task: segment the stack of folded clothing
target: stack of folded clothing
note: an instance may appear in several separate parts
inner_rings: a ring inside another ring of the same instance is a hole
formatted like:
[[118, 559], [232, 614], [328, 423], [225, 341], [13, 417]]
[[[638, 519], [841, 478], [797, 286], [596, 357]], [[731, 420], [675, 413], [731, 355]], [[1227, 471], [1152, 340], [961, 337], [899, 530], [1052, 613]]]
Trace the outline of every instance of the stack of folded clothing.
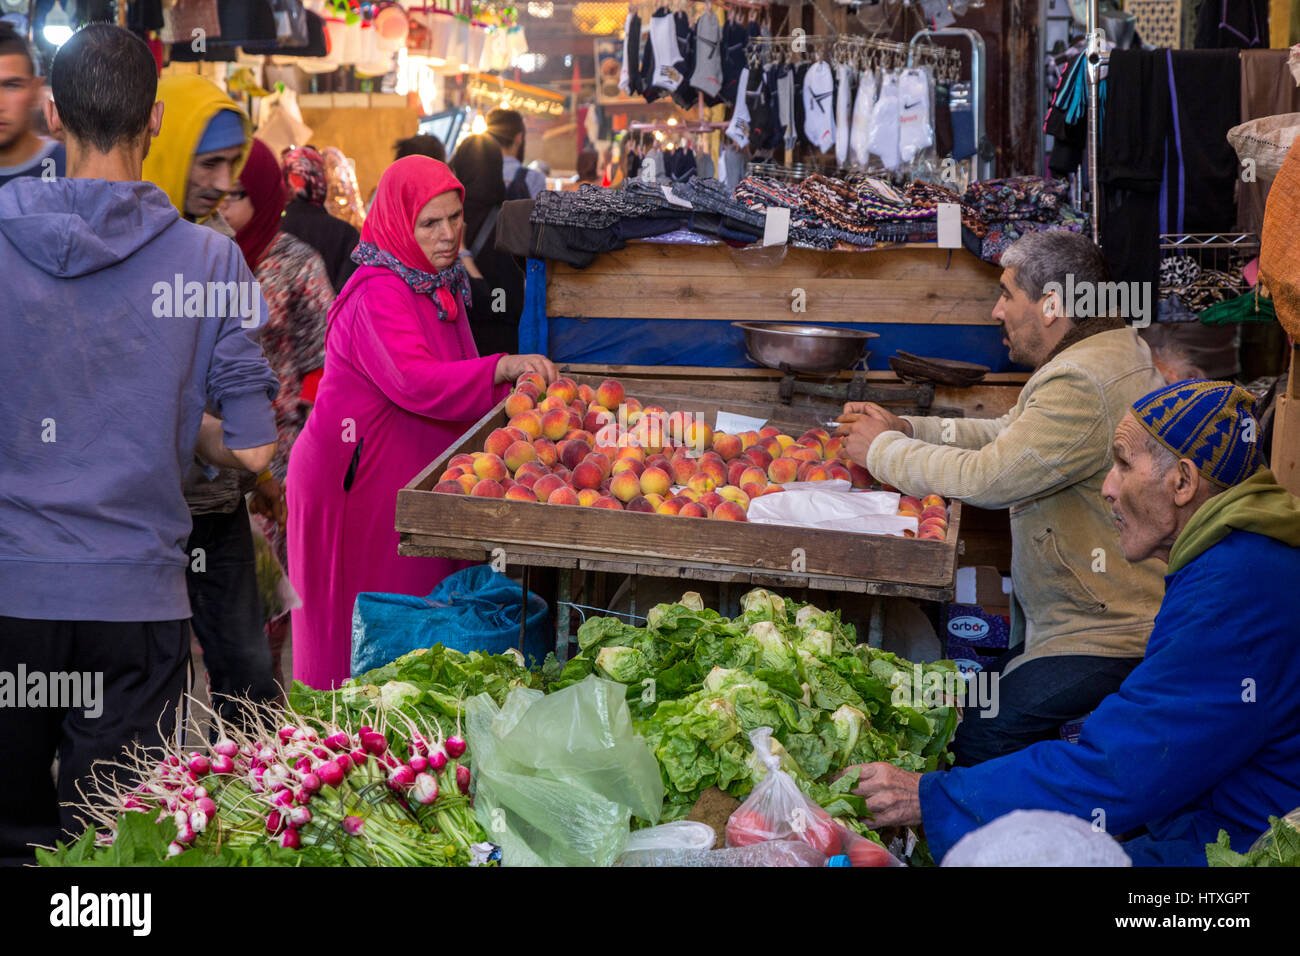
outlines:
[[1060, 229], [1082, 232], [1086, 224], [1085, 216], [1070, 206], [1068, 197], [1069, 185], [1067, 180], [1045, 179], [1036, 175], [976, 182], [967, 189], [963, 199], [984, 226], [984, 231], [971, 229], [981, 239], [979, 255], [982, 259], [995, 264], [999, 263], [1003, 252], [1015, 241], [1028, 233]]

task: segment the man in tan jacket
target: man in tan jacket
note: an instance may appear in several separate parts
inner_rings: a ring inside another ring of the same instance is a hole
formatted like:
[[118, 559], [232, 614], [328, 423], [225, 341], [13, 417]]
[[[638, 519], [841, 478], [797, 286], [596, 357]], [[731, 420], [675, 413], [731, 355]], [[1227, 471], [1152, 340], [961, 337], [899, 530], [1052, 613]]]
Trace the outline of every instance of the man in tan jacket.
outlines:
[[999, 662], [998, 703], [984, 713], [968, 708], [953, 744], [959, 765], [973, 765], [1057, 736], [1061, 724], [1090, 712], [1141, 661], [1163, 593], [1163, 572], [1153, 560], [1129, 564], [1121, 553], [1110, 509], [1099, 492], [1111, 464], [1111, 439], [1116, 426], [1135, 400], [1164, 385], [1146, 345], [1121, 317], [1076, 318], [1072, 294], [1087, 289], [1095, 296], [1110, 279], [1099, 249], [1086, 237], [1065, 230], [1026, 235], [1003, 254], [1002, 292], [992, 314], [1002, 325], [1012, 361], [1035, 368], [1012, 411], [997, 419], [900, 418], [873, 404], [850, 403], [842, 419], [848, 454], [879, 480], [914, 495], [935, 493], [989, 509], [1010, 508], [1012, 540], [1012, 650]]

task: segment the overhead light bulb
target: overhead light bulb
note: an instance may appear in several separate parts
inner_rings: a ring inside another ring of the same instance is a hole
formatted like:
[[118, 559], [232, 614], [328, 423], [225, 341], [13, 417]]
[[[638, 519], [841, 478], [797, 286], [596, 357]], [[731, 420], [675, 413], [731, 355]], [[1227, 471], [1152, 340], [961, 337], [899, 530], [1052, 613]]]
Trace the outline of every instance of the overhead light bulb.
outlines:
[[44, 39], [53, 46], [59, 47], [68, 41], [74, 33], [71, 21], [63, 4], [57, 0], [51, 6], [46, 15], [42, 31]]
[[487, 127], [485, 117], [481, 113], [476, 114], [471, 124], [471, 131], [472, 135], [480, 135], [486, 133]]

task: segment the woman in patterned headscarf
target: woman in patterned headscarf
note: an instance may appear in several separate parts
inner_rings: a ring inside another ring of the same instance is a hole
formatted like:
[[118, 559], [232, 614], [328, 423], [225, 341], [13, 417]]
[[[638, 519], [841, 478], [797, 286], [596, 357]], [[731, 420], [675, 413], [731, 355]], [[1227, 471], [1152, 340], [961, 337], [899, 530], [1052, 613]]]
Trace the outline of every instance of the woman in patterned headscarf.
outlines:
[[314, 147], [305, 146], [286, 151], [283, 160], [284, 181], [290, 193], [290, 198], [281, 221], [280, 228], [311, 246], [321, 255], [336, 293], [340, 291], [357, 266], [349, 257], [359, 241], [359, 233], [351, 224], [330, 214], [325, 205], [327, 186], [323, 157]]

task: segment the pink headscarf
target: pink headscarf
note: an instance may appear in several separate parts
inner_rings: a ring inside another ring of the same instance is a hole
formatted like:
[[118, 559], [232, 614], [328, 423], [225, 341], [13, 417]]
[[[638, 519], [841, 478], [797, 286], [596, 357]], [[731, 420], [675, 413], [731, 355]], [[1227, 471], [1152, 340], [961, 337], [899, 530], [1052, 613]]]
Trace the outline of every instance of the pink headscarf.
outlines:
[[398, 160], [389, 166], [381, 176], [373, 205], [363, 224], [361, 239], [392, 255], [409, 268], [428, 273], [437, 271], [413, 237], [418, 214], [431, 199], [448, 191], [455, 191], [463, 203], [465, 189], [446, 164], [423, 155], [413, 155]]

